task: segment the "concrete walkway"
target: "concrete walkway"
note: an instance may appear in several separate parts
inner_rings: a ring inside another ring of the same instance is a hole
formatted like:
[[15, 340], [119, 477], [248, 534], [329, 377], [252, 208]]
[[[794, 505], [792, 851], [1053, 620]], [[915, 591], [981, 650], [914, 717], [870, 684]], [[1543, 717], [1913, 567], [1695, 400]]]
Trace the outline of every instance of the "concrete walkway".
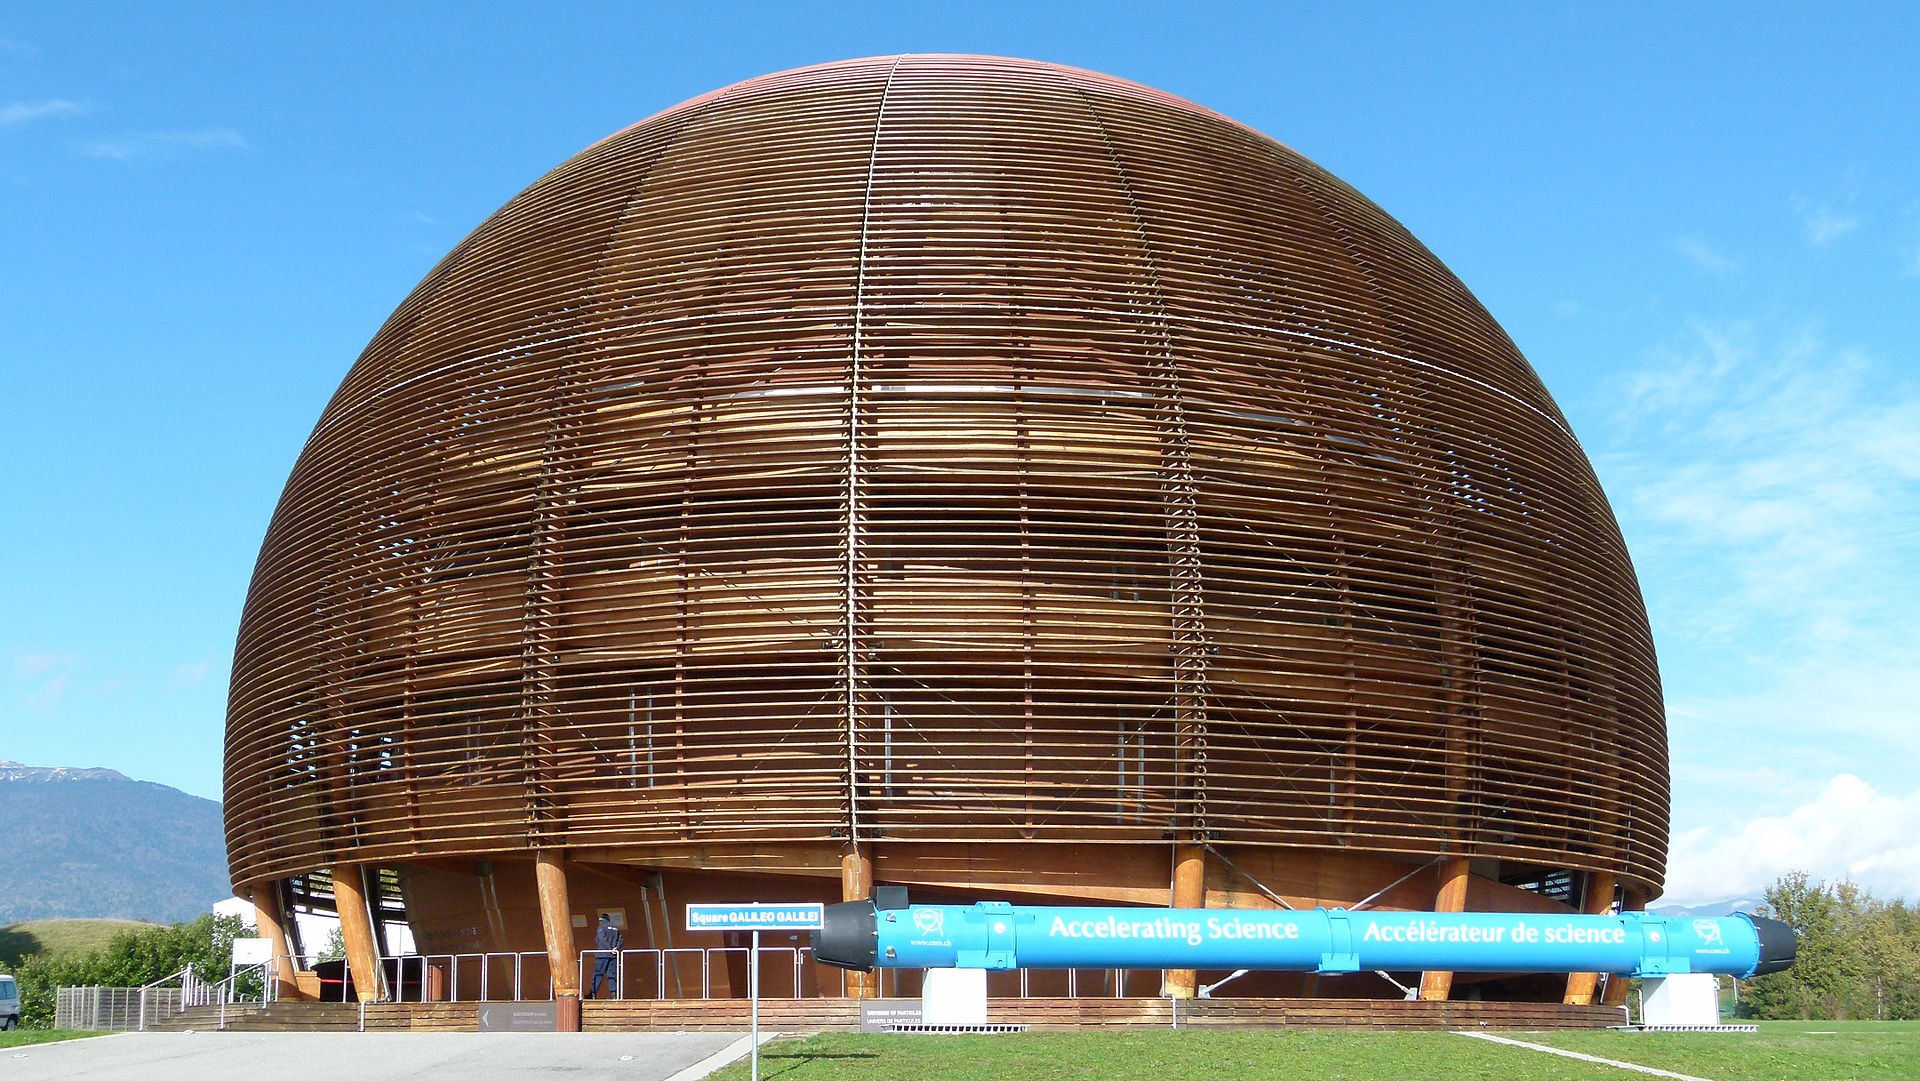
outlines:
[[564, 1075], [571, 1081], [691, 1081], [747, 1053], [749, 1040], [741, 1033], [283, 1033], [190, 1032], [186, 1033], [125, 1033], [52, 1044], [0, 1049], [0, 1077], [8, 1081], [259, 1081], [263, 1078], [418, 1078], [422, 1081], [511, 1081]]

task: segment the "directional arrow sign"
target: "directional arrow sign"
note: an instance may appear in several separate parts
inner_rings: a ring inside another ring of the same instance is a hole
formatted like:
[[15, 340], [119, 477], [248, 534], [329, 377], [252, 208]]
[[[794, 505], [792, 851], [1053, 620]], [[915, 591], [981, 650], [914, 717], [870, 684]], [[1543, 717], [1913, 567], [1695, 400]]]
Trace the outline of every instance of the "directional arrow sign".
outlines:
[[686, 928], [690, 931], [748, 931], [817, 930], [823, 926], [824, 904], [817, 902], [791, 903], [687, 904]]

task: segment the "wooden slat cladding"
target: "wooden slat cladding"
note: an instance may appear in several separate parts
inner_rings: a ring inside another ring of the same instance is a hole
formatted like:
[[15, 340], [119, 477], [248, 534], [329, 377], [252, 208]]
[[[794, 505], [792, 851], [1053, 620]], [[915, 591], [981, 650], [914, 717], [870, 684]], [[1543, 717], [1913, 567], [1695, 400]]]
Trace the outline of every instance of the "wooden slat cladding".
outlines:
[[1105, 76], [1022, 60], [913, 55], [847, 62], [760, 78], [689, 102], [597, 143], [519, 195], [456, 248], [401, 306], [346, 377], [296, 466], [262, 548], [237, 647], [227, 740], [228, 841], [236, 883], [296, 875], [324, 865], [572, 845], [653, 847], [721, 842], [1155, 843], [1182, 836], [1231, 844], [1475, 856], [1610, 873], [1658, 891], [1665, 862], [1667, 775], [1658, 673], [1632, 567], [1595, 476], [1549, 395], [1498, 326], [1440, 263], [1380, 209], [1284, 146], [1187, 102]]

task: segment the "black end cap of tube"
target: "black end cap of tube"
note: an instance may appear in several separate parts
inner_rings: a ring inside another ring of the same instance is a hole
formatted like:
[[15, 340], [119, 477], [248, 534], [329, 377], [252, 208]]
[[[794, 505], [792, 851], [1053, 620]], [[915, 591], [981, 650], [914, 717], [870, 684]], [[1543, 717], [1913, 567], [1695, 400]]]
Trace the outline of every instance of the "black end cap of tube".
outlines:
[[1751, 975], [1756, 976], [1784, 971], [1793, 965], [1797, 956], [1797, 937], [1792, 927], [1785, 923], [1768, 918], [1742, 913], [1744, 917], [1753, 925], [1759, 940], [1759, 960]]
[[825, 905], [821, 929], [810, 933], [814, 959], [821, 964], [851, 970], [870, 971], [874, 968], [877, 950], [877, 931], [874, 902], [870, 900]]
[[893, 910], [903, 910], [910, 907], [907, 886], [877, 886], [872, 889], [871, 898], [876, 910], [884, 911]]

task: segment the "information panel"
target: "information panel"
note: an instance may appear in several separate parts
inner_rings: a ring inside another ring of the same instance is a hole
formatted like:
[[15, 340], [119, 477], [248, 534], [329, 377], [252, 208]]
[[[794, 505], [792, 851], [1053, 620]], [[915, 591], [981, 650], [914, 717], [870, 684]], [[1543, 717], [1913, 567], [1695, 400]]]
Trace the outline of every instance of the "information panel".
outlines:
[[686, 929], [690, 931], [745, 931], [818, 930], [823, 926], [824, 904], [817, 902], [785, 903], [752, 903], [723, 904], [687, 904]]

